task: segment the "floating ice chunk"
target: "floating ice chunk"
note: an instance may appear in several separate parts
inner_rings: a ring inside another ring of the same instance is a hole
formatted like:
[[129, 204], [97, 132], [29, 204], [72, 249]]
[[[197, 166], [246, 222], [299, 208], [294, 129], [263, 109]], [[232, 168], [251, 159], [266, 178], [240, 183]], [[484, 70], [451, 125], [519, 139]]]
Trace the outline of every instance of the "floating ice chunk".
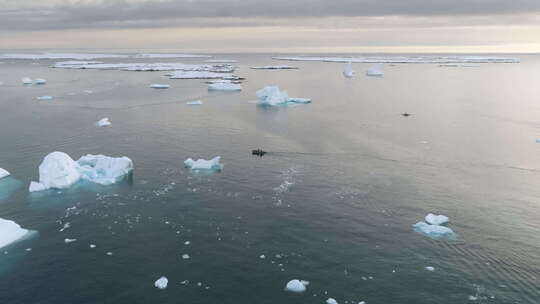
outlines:
[[208, 85], [208, 90], [211, 91], [241, 91], [242, 88], [240, 84], [228, 83], [214, 83]]
[[415, 231], [437, 240], [444, 239], [455, 239], [455, 234], [452, 229], [444, 226], [436, 225], [431, 225], [422, 221], [413, 225]]
[[167, 89], [171, 86], [167, 84], [153, 84], [149, 87], [156, 89]]
[[309, 283], [308, 281], [302, 281], [297, 279], [293, 279], [286, 284], [285, 290], [290, 292], [301, 293], [306, 291], [306, 286], [310, 284]]
[[166, 277], [162, 276], [157, 280], [155, 281], [154, 286], [159, 289], [163, 289], [167, 288], [168, 283], [168, 279]]
[[35, 79], [34, 79], [33, 83], [36, 85], [43, 85], [47, 83], [48, 82], [44, 79], [39, 78]]
[[95, 244], [91, 244], [88, 246], [92, 249], [96, 248], [96, 245]]
[[434, 267], [430, 266], [426, 266], [425, 269], [429, 271], [433, 271], [436, 269]]
[[257, 104], [265, 106], [285, 106], [289, 104], [300, 103], [310, 103], [312, 99], [302, 98], [289, 98], [289, 97], [286, 91], [280, 91], [279, 86], [266, 86], [256, 92], [257, 98]]
[[25, 78], [21, 78], [23, 79], [21, 80], [24, 85], [29, 85], [33, 84], [33, 80], [32, 79], [28, 77], [23, 77]]
[[109, 118], [103, 118], [101, 119], [94, 124], [99, 127], [103, 127], [111, 125], [111, 121], [110, 123]]
[[188, 105], [202, 105], [203, 103], [202, 101], [198, 100], [194, 101], [192, 101], [185, 103]]
[[298, 69], [298, 67], [291, 66], [285, 65], [272, 65], [270, 66], [256, 66], [250, 67], [251, 69], [262, 70], [269, 70], [286, 69]]
[[10, 174], [11, 173], [6, 170], [2, 168], [0, 168], [0, 179], [1, 179], [10, 175]]
[[338, 303], [335, 299], [331, 298], [328, 298], [326, 301], [327, 304], [338, 304]]
[[224, 77], [228, 77], [232, 76], [231, 74], [218, 72], [207, 71], [201, 70], [203, 71], [177, 71], [170, 73], [169, 74], [169, 78], [172, 79], [220, 79]]
[[263, 254], [259, 256], [260, 259], [264, 259], [267, 257]]
[[111, 256], [114, 254], [111, 252], [107, 252], [106, 255]]
[[211, 159], [212, 160], [199, 159], [195, 161], [191, 158], [186, 159], [184, 163], [186, 167], [191, 169], [192, 170], [214, 170], [219, 171], [223, 169], [223, 165], [220, 162], [220, 156], [218, 156]]
[[366, 75], [369, 76], [379, 76], [377, 77], [383, 76], [383, 65], [379, 63], [372, 66], [366, 71]]
[[29, 230], [21, 228], [22, 227], [13, 221], [0, 218], [0, 248], [4, 247], [26, 237], [31, 233]]
[[343, 73], [344, 77], [348, 78], [352, 78], [353, 77], [355, 72], [354, 71], [352, 67], [352, 63], [350, 62], [348, 62], [345, 67], [343, 71]]
[[77, 241], [77, 239], [75, 239], [65, 238], [64, 241], [66, 244], [69, 243], [71, 243]]
[[190, 256], [187, 254], [183, 254], [182, 257], [182, 259], [190, 259]]
[[39, 167], [39, 183], [33, 182], [30, 185], [30, 192], [43, 190], [52, 188], [59, 189], [67, 188], [77, 182], [81, 177], [78, 164], [68, 155], [62, 152], [52, 152], [44, 158]]
[[449, 220], [447, 216], [441, 215], [437, 215], [430, 213], [429, 214], [425, 216], [425, 222], [432, 225], [440, 225], [448, 223]]
[[77, 160], [78, 168], [82, 178], [89, 181], [103, 185], [110, 185], [119, 181], [133, 171], [133, 164], [131, 159], [127, 157], [110, 157], [102, 155], [93, 155], [89, 154]]
[[44, 96], [40, 96], [35, 99], [39, 100], [51, 100], [54, 98], [51, 96], [46, 95]]

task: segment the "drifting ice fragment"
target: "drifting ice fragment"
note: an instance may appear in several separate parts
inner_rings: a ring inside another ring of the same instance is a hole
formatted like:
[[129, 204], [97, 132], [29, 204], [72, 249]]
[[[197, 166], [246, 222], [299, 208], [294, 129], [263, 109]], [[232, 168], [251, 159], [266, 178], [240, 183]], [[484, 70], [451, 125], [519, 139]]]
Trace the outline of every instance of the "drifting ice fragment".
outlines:
[[302, 103], [310, 103], [312, 99], [302, 98], [289, 98], [286, 91], [280, 91], [279, 86], [266, 86], [256, 92], [257, 98], [257, 104], [267, 106], [285, 106], [289, 104]]
[[168, 279], [165, 277], [163, 276], [156, 280], [154, 286], [158, 288], [159, 289], [163, 289], [167, 288], [168, 283]]
[[0, 168], [0, 179], [1, 179], [10, 175], [10, 173], [6, 170], [2, 168]]
[[29, 230], [21, 228], [18, 224], [12, 221], [0, 218], [0, 248], [4, 247], [10, 244], [22, 239], [27, 236], [30, 232]]
[[352, 66], [351, 62], [348, 62], [345, 67], [343, 73], [344, 77], [348, 78], [352, 78], [353, 77], [355, 72], [354, 71], [352, 68]]
[[223, 169], [223, 165], [220, 162], [220, 156], [217, 156], [210, 160], [199, 159], [195, 161], [189, 157], [184, 163], [186, 167], [191, 169], [192, 170], [214, 170], [219, 171]]
[[81, 178], [91, 182], [103, 185], [110, 185], [121, 180], [133, 170], [133, 164], [131, 159], [125, 156], [116, 158], [102, 155], [93, 155], [89, 154], [82, 157], [77, 161], [81, 175]]
[[429, 271], [433, 271], [436, 269], [434, 267], [430, 266], [426, 266], [425, 269]]
[[305, 291], [306, 291], [306, 286], [310, 284], [309, 283], [308, 281], [301, 281], [297, 279], [293, 279], [286, 284], [285, 290], [288, 291], [297, 293], [301, 293]]
[[167, 84], [153, 84], [149, 87], [156, 89], [167, 89], [171, 86]]
[[228, 83], [214, 83], [208, 85], [208, 90], [211, 91], [241, 91], [242, 88], [240, 84]]
[[428, 224], [435, 225], [441, 225], [447, 223], [448, 223], [449, 220], [447, 216], [441, 215], [437, 215], [430, 213], [429, 214], [425, 216], [425, 220]]
[[35, 79], [33, 83], [36, 85], [42, 85], [46, 84], [47, 81], [44, 79], [39, 78]]
[[54, 98], [51, 96], [46, 95], [44, 96], [40, 96], [35, 99], [39, 100], [51, 100]]
[[111, 125], [111, 121], [110, 123], [109, 118], [102, 118], [102, 119], [96, 122], [95, 125], [99, 127], [102, 127]]
[[383, 65], [381, 64], [375, 64], [367, 70], [366, 75], [369, 76], [383, 76]]
[[455, 234], [452, 229], [444, 226], [436, 225], [431, 225], [422, 221], [413, 225], [415, 231], [436, 240], [445, 239], [455, 239]]
[[71, 243], [77, 241], [77, 239], [73, 239], [65, 238], [64, 241], [66, 243]]
[[326, 301], [327, 304], [338, 304], [338, 303], [335, 299], [331, 298], [328, 298]]
[[192, 101], [185, 103], [188, 105], [202, 105], [203, 103], [202, 101], [198, 100], [194, 101]]
[[23, 78], [22, 79], [22, 83], [25, 85], [30, 85], [34, 82], [33, 81], [31, 78], [27, 77]]

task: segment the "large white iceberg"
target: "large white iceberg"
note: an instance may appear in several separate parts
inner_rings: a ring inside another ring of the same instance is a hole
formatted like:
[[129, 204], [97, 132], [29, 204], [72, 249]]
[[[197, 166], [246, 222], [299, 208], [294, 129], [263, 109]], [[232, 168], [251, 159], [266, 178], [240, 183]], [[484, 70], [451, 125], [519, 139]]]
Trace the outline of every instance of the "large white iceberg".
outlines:
[[192, 170], [214, 170], [218, 171], [223, 169], [223, 165], [220, 162], [220, 156], [216, 156], [218, 157], [215, 157], [210, 160], [200, 159], [196, 160], [196, 161], [191, 158], [186, 159], [184, 163], [186, 167], [191, 169]]
[[1, 179], [10, 175], [10, 173], [6, 170], [2, 168], [0, 168], [0, 179]]
[[309, 285], [309, 282], [307, 281], [295, 279], [293, 279], [286, 284], [285, 290], [288, 291], [297, 293], [301, 293], [305, 291], [306, 291], [306, 286]]
[[230, 83], [213, 83], [208, 85], [208, 90], [211, 91], [241, 91], [242, 88], [240, 84]]
[[384, 72], [383, 71], [383, 65], [380, 63], [372, 66], [366, 71], [366, 75], [369, 76], [374, 76], [378, 77], [383, 76]]
[[74, 161], [70, 156], [62, 152], [53, 152], [45, 157], [39, 168], [39, 182], [31, 182], [29, 189], [30, 192], [40, 191], [50, 189], [63, 189], [71, 186], [82, 179], [95, 183], [105, 185], [109, 185], [118, 181], [124, 176], [130, 173], [133, 169], [132, 161], [126, 157], [113, 158], [101, 155], [88, 155], [81, 157], [78, 161]]
[[421, 221], [413, 225], [415, 231], [437, 240], [444, 239], [455, 239], [455, 234], [452, 229], [445, 226], [437, 225], [431, 225], [425, 222]]
[[16, 223], [12, 221], [0, 218], [0, 248], [4, 247], [26, 237], [30, 232], [29, 230], [21, 228], [21, 226]]
[[257, 104], [265, 106], [282, 106], [290, 104], [301, 103], [310, 103], [312, 99], [304, 98], [290, 98], [286, 91], [281, 91], [278, 86], [266, 86], [256, 92], [257, 98]]
[[429, 214], [425, 216], [425, 220], [428, 224], [435, 225], [440, 225], [448, 223], [449, 219], [447, 216], [441, 215], [437, 215], [430, 213]]

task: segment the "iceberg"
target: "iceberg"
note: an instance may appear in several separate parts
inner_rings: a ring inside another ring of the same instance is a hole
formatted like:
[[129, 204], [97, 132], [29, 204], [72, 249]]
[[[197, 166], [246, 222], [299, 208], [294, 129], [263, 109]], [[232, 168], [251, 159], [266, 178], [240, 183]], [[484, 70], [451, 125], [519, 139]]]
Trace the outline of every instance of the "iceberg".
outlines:
[[117, 158], [100, 155], [88, 155], [81, 157], [78, 161], [74, 161], [70, 156], [62, 152], [53, 152], [45, 157], [39, 168], [39, 182], [32, 181], [29, 187], [29, 192], [43, 191], [49, 189], [63, 189], [68, 188], [82, 179], [103, 185], [109, 185], [119, 181], [133, 170], [133, 165], [131, 160], [126, 157], [121, 157]]
[[231, 74], [218, 72], [206, 71], [174, 71], [176, 72], [169, 73], [169, 78], [172, 79], [221, 79], [225, 77], [229, 77], [232, 76]]
[[348, 78], [352, 78], [353, 77], [355, 72], [354, 71], [352, 68], [352, 66], [351, 62], [348, 62], [345, 67], [343, 73], [344, 77]]
[[241, 91], [242, 88], [240, 84], [230, 83], [214, 83], [208, 85], [208, 90], [211, 91]]
[[257, 98], [257, 104], [265, 106], [285, 106], [289, 104], [296, 104], [298, 103], [303, 104], [310, 103], [312, 99], [304, 98], [290, 98], [286, 91], [281, 91], [278, 86], [266, 86], [256, 92]]
[[435, 225], [431, 225], [422, 221], [413, 225], [415, 231], [436, 240], [447, 239], [455, 239], [455, 234], [452, 229], [445, 226]]
[[41, 96], [35, 98], [38, 100], [52, 100], [53, 98], [52, 96], [44, 95], [46, 96]]
[[109, 118], [103, 118], [101, 119], [94, 124], [98, 127], [102, 127], [109, 126], [111, 125], [111, 121], [110, 123]]
[[426, 266], [425, 269], [429, 271], [433, 271], [436, 269], [432, 266]]
[[36, 80], [35, 78], [33, 83], [36, 85], [43, 85], [47, 83], [48, 82], [44, 79], [38, 78]]
[[33, 84], [33, 80], [32, 79], [28, 77], [24, 77], [23, 79], [22, 77], [22, 83], [25, 85], [29, 85]]
[[218, 156], [211, 159], [212, 160], [199, 159], [195, 161], [191, 158], [186, 159], [184, 163], [186, 167], [191, 169], [192, 170], [212, 170], [219, 171], [223, 169], [223, 165], [220, 162], [220, 156]]
[[65, 238], [64, 241], [66, 244], [69, 243], [71, 243], [77, 241], [77, 239], [75, 239]]
[[155, 281], [154, 286], [159, 289], [163, 289], [167, 288], [168, 282], [168, 280], [164, 275], [157, 280]]
[[521, 61], [517, 58], [492, 56], [380, 56], [358, 57], [321, 57], [301, 56], [295, 57], [282, 56], [278, 57], [271, 57], [275, 60], [298, 61], [311, 61], [334, 62], [338, 62], [345, 63], [349, 62], [360, 63], [392, 63], [390, 64], [405, 63], [443, 64], [460, 63], [518, 63]]
[[171, 86], [167, 84], [153, 84], [149, 87], [156, 89], [167, 89]]
[[366, 71], [366, 75], [369, 76], [374, 76], [379, 77], [383, 76], [383, 65], [379, 63], [372, 66]]
[[110, 157], [102, 155], [93, 155], [89, 154], [81, 157], [77, 162], [78, 168], [81, 175], [81, 178], [85, 180], [103, 185], [110, 185], [119, 181], [132, 172], [133, 168], [133, 164], [131, 159], [127, 157]]
[[185, 103], [188, 105], [202, 105], [203, 103], [202, 101], [198, 100], [194, 101], [192, 101]]
[[432, 225], [440, 225], [448, 223], [449, 219], [447, 216], [441, 215], [437, 215], [430, 213], [429, 214], [425, 216], [425, 222]]
[[0, 179], [1, 179], [10, 175], [10, 173], [6, 170], [2, 168], [0, 168]]
[[306, 286], [310, 284], [309, 283], [308, 281], [302, 281], [297, 279], [293, 279], [286, 284], [285, 290], [290, 292], [301, 293], [306, 291]]
[[256, 66], [250, 67], [251, 69], [260, 70], [270, 70], [287, 69], [298, 69], [298, 67], [291, 66], [285, 65], [272, 65], [270, 66]]
[[19, 225], [13, 221], [0, 218], [0, 248], [4, 247], [24, 238], [28, 236], [31, 232], [30, 230], [24, 229]]
[[331, 298], [329, 298], [326, 300], [326, 304], [338, 304], [338, 303], [335, 299]]

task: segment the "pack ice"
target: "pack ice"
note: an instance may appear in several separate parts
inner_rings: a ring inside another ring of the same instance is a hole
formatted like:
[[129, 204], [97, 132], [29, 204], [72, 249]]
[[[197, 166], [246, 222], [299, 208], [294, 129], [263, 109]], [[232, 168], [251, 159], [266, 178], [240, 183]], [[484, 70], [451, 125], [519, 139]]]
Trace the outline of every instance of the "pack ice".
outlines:
[[109, 185], [119, 181], [133, 170], [133, 165], [131, 160], [126, 157], [115, 158], [102, 155], [93, 155], [89, 154], [80, 158], [78, 161], [74, 161], [70, 156], [62, 152], [52, 152], [44, 158], [39, 167], [39, 182], [32, 181], [29, 188], [30, 192], [40, 191], [50, 189], [61, 189], [68, 188], [82, 179], [95, 183], [105, 185]]
[[30, 232], [29, 230], [21, 228], [22, 227], [13, 221], [0, 218], [0, 248], [4, 247], [17, 241], [22, 239], [27, 236]]
[[196, 161], [191, 158], [186, 159], [184, 163], [186, 167], [191, 169], [192, 170], [212, 170], [219, 171], [223, 169], [223, 165], [220, 162], [220, 156], [216, 156], [218, 157], [215, 157], [210, 160], [200, 159], [196, 160]]
[[257, 104], [265, 106], [286, 106], [290, 104], [303, 104], [310, 103], [312, 99], [302, 98], [290, 98], [286, 91], [281, 91], [278, 86], [266, 86], [256, 92], [257, 98]]

